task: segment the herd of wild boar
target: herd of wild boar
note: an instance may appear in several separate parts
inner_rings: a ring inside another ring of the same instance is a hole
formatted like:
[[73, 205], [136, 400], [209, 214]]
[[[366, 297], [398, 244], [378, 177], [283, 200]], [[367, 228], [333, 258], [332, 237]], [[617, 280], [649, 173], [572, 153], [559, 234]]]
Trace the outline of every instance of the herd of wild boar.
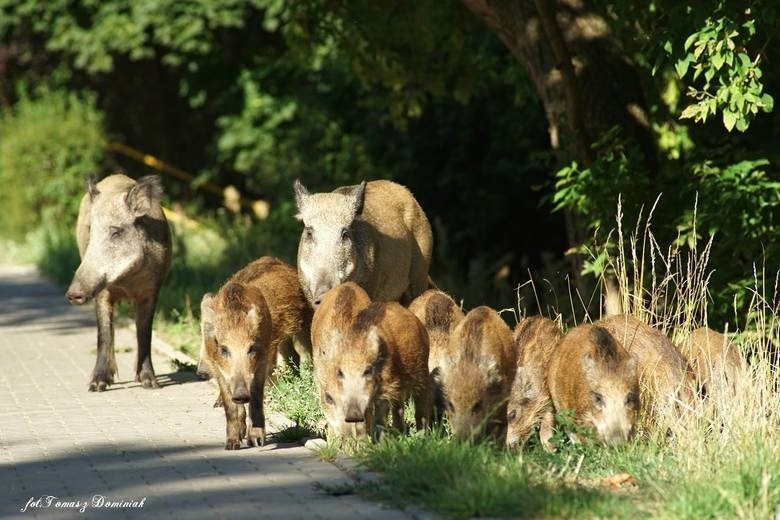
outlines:
[[[216, 293], [204, 295], [201, 304], [201, 351], [198, 373], [216, 379], [226, 418], [226, 449], [238, 449], [245, 439], [250, 446], [265, 442], [264, 387], [275, 368], [294, 359], [312, 359], [319, 401], [332, 438], [373, 437], [391, 416], [393, 429], [405, 431], [404, 406], [411, 398], [417, 428], [427, 428], [446, 417], [457, 439], [491, 438], [510, 446], [522, 446], [538, 428], [540, 445], [551, 452], [556, 412], [572, 412], [575, 425], [591, 431], [604, 444], [617, 444], [631, 439], [642, 417], [652, 424], [663, 415], [683, 413], [701, 393], [722, 398], [733, 392], [744, 361], [723, 334], [698, 328], [678, 350], [664, 334], [628, 315], [614, 316], [572, 328], [565, 335], [554, 321], [538, 316], [522, 319], [513, 332], [495, 310], [481, 305], [466, 313], [450, 296], [434, 287], [429, 275], [433, 244], [431, 226], [423, 210], [407, 188], [389, 181], [371, 181], [325, 193], [311, 193], [297, 180], [293, 186], [299, 221], [303, 223], [296, 268], [272, 257], [260, 257], [233, 275]], [[127, 298], [134, 303], [138, 345], [136, 378], [145, 388], [157, 388], [151, 357], [152, 321], [158, 293], [171, 264], [171, 235], [160, 204], [162, 189], [157, 176], [136, 180], [114, 174], [96, 184], [90, 181], [79, 210], [77, 240], [82, 261], [66, 294], [73, 305], [95, 300], [98, 331], [97, 359], [88, 390], [103, 391], [112, 383], [116, 370], [113, 341], [113, 305]]]

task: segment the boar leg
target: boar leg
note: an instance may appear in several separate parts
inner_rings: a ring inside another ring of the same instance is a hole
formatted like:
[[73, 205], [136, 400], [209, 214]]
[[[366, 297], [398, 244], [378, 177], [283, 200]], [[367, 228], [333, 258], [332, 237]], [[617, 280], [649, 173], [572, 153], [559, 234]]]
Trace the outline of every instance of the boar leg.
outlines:
[[255, 376], [250, 393], [249, 413], [250, 419], [250, 425], [248, 431], [247, 440], [249, 446], [264, 446], [265, 442], [265, 420], [263, 403], [264, 395], [264, 381], [262, 377]]
[[292, 345], [292, 340], [289, 338], [278, 344], [275, 367], [273, 363], [269, 363], [269, 369], [267, 374], [269, 377], [273, 377], [273, 372], [275, 368], [278, 368], [280, 372], [284, 371], [291, 365], [298, 365], [297, 361], [295, 358], [295, 352]]
[[135, 315], [138, 350], [135, 381], [142, 383], [143, 388], [159, 388], [154, 372], [151, 357], [151, 345], [152, 325], [156, 303], [156, 298], [150, 298], [145, 300], [137, 300], [135, 303]]
[[554, 434], [554, 415], [551, 409], [547, 409], [543, 414], [541, 419], [539, 435], [542, 446], [545, 451], [551, 453], [556, 451], [556, 446], [550, 442]]
[[428, 388], [414, 395], [415, 413], [415, 425], [417, 430], [430, 429], [432, 423], [433, 413], [433, 394], [430, 388]]
[[114, 376], [117, 372], [117, 367], [114, 349], [113, 304], [109, 291], [103, 290], [95, 297], [95, 307], [98, 331], [97, 350], [97, 357], [89, 387], [89, 391], [103, 391], [114, 382]]
[[404, 418], [404, 401], [393, 403], [391, 404], [393, 427], [395, 429], [399, 432], [404, 433], [406, 432], [407, 428], [406, 422]]
[[294, 335], [292, 340], [295, 351], [298, 355], [300, 362], [312, 360], [312, 348], [310, 331], [304, 328]]
[[226, 439], [225, 450], [238, 450], [241, 446], [241, 441], [245, 435], [246, 431], [246, 414], [244, 405], [239, 405], [233, 402], [227, 390], [226, 385], [220, 377], [219, 381], [220, 398], [225, 412], [226, 420]]

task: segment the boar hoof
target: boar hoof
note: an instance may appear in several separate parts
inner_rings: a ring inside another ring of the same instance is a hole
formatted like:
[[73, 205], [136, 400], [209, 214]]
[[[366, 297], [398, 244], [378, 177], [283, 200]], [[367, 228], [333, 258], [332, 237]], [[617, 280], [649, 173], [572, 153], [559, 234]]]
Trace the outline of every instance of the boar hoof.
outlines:
[[142, 373], [136, 375], [135, 381], [140, 382], [143, 388], [148, 389], [156, 389], [160, 388], [159, 384], [157, 383], [156, 378], [153, 373], [151, 374], [142, 372]]
[[106, 391], [108, 386], [111, 383], [104, 380], [94, 379], [96, 380], [91, 381], [89, 385], [89, 392], [101, 392]]
[[221, 394], [217, 397], [217, 398], [214, 404], [213, 403], [213, 408], [219, 408], [224, 406]]
[[228, 439], [226, 442], [225, 446], [225, 450], [239, 450], [241, 447], [241, 443], [240, 439]]
[[260, 447], [264, 446], [265, 442], [265, 428], [255, 427], [250, 427], [248, 433], [247, 440], [250, 447], [258, 446]]

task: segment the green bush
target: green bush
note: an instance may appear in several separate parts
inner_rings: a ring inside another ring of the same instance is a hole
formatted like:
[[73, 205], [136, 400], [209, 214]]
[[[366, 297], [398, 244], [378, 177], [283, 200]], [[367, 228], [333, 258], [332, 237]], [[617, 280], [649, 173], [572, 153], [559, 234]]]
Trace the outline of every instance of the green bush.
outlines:
[[23, 234], [42, 224], [75, 222], [86, 176], [99, 171], [103, 159], [104, 139], [102, 131], [102, 115], [95, 107], [93, 99], [59, 91], [43, 92], [34, 98], [23, 93], [20, 100], [13, 108], [0, 116], [0, 186], [0, 204], [4, 214], [0, 224], [0, 234], [14, 238], [21, 238]]

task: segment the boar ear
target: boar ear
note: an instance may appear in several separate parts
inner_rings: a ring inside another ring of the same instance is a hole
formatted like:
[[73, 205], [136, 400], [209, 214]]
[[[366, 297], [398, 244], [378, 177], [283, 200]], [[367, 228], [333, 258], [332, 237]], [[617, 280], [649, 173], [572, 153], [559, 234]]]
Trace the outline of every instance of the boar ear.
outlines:
[[213, 336], [214, 332], [214, 307], [213, 309], [214, 301], [213, 294], [207, 293], [202, 297], [201, 304], [201, 330], [203, 335]]
[[205, 293], [202, 298], [201, 303], [201, 319], [205, 321], [213, 322], [214, 314], [214, 295], [211, 293]]
[[618, 348], [617, 343], [613, 336], [605, 329], [599, 326], [594, 326], [591, 330], [591, 336], [596, 348], [597, 355], [604, 360], [616, 359], [618, 355]]
[[90, 200], [94, 200], [96, 196], [100, 193], [96, 185], [96, 175], [89, 175], [86, 180], [86, 192], [90, 195]]
[[359, 185], [355, 187], [351, 194], [353, 214], [355, 218], [361, 215], [363, 210], [365, 197], [366, 182], [364, 179]]
[[383, 347], [380, 335], [376, 325], [372, 325], [368, 330], [366, 340], [367, 340], [366, 347], [366, 352], [372, 357], [379, 359], [383, 357]]
[[592, 354], [588, 353], [583, 356], [582, 361], [582, 365], [585, 377], [589, 382], [592, 385], [598, 382], [599, 377], [597, 363]]
[[343, 340], [343, 334], [336, 328], [332, 328], [328, 334], [328, 338], [324, 345], [322, 343], [319, 347], [320, 356], [326, 359], [336, 357], [339, 355], [341, 344]]
[[631, 356], [626, 363], [626, 370], [627, 372], [632, 378], [636, 376], [637, 370], [637, 363], [636, 359], [632, 356]]
[[295, 179], [293, 186], [294, 197], [296, 206], [298, 212], [296, 216], [297, 219], [301, 220], [303, 211], [306, 201], [310, 194], [306, 187], [301, 183], [299, 179]]
[[159, 176], [154, 175], [143, 177], [135, 184], [127, 194], [125, 198], [126, 203], [132, 214], [136, 217], [142, 217], [150, 214], [152, 210], [155, 206], [159, 206], [163, 191]]
[[248, 323], [253, 330], [258, 330], [260, 326], [260, 320], [261, 322], [260, 314], [256, 305], [252, 304], [247, 312], [246, 317]]
[[499, 367], [496, 360], [492, 356], [486, 359], [483, 358], [483, 362], [479, 364], [484, 367], [484, 368], [487, 379], [488, 386], [494, 386], [501, 385], [503, 381], [502, 372]]

